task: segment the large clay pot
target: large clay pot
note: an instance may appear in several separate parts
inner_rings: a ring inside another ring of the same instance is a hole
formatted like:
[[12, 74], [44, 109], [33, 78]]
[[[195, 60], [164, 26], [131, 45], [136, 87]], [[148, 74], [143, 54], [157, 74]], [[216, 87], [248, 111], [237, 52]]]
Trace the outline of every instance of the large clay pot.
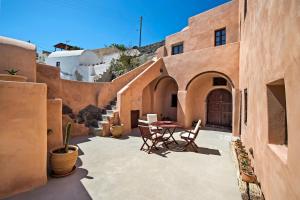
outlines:
[[111, 133], [113, 137], [117, 138], [121, 137], [123, 133], [123, 129], [124, 125], [122, 124], [120, 125], [112, 125], [110, 129]]
[[57, 175], [65, 175], [71, 172], [73, 169], [76, 163], [78, 156], [78, 148], [77, 146], [69, 145], [69, 152], [67, 153], [62, 152], [63, 148], [54, 149], [50, 151], [50, 164], [54, 174]]
[[18, 75], [1, 74], [0, 74], [0, 80], [7, 81], [12, 81], [21, 82], [25, 82], [27, 81], [27, 77]]

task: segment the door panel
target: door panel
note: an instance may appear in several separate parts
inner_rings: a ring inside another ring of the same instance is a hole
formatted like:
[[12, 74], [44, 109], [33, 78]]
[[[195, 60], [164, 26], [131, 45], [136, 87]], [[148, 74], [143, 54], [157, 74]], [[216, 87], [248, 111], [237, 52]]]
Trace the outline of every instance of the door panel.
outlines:
[[207, 124], [212, 125], [230, 127], [232, 126], [232, 97], [230, 92], [224, 89], [218, 89], [213, 91], [208, 95], [207, 100]]

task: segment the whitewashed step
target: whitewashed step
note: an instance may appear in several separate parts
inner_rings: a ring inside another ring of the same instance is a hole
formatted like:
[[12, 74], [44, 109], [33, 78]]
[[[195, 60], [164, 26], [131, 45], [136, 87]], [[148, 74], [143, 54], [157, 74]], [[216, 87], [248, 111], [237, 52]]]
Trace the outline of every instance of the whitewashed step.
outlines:
[[102, 116], [102, 120], [105, 121], [110, 121], [108, 120], [114, 116], [109, 114], [105, 114], [103, 115]]
[[115, 111], [116, 110], [106, 110], [106, 114], [109, 115], [113, 116], [113, 115]]

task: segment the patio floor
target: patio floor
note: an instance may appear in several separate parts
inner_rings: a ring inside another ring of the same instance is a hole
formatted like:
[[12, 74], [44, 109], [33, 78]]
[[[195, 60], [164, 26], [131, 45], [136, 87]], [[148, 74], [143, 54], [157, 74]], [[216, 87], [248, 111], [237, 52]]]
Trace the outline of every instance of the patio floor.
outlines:
[[[149, 155], [139, 149], [142, 143], [141, 137], [131, 136], [121, 139], [97, 137], [83, 137], [75, 138], [72, 142], [77, 144], [80, 148], [80, 156], [77, 164], [78, 168], [75, 174], [65, 178], [57, 179], [49, 178], [47, 185], [36, 189], [32, 191], [20, 194], [8, 199], [41, 199], [45, 200], [76, 199], [117, 200], [121, 199], [136, 200], [187, 200], [191, 199], [210, 200], [240, 200], [241, 198], [238, 188], [236, 174], [230, 152], [229, 143], [231, 139], [231, 133], [207, 130], [201, 130], [196, 141], [199, 147], [199, 153], [178, 151], [175, 147], [167, 151], [162, 149]], [[179, 139], [178, 134], [175, 133], [176, 139]]]

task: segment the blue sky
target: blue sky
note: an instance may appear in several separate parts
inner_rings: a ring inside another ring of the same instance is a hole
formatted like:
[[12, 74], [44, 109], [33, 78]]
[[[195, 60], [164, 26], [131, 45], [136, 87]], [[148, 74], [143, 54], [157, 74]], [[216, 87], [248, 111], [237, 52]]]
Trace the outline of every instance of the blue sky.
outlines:
[[143, 35], [142, 44], [144, 45], [163, 40], [166, 36], [179, 31], [187, 25], [188, 18], [199, 13], [229, 1], [230, 0], [0, 0], [0, 35], [28, 41], [29, 40], [37, 45], [38, 50], [53, 50], [53, 45], [59, 42], [64, 42], [68, 40], [70, 44], [79, 46], [86, 49], [99, 48], [114, 43], [119, 43], [131, 46], [138, 45], [139, 31], [139, 17], [143, 15]]

